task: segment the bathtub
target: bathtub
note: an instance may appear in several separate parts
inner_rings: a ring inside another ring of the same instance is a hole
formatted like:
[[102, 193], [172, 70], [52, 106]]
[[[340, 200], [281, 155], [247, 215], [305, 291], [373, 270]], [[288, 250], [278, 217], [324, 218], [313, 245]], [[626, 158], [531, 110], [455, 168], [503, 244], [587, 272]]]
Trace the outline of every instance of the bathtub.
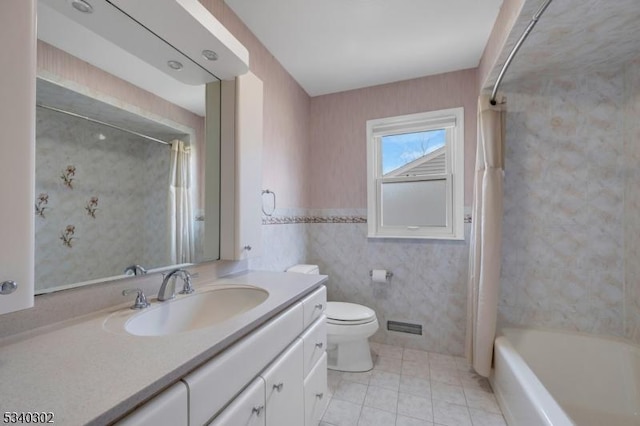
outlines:
[[497, 399], [509, 426], [540, 426], [544, 425], [561, 426], [640, 426], [640, 347], [619, 339], [595, 336], [579, 333], [531, 329], [506, 328], [502, 330], [495, 342], [494, 357], [494, 368], [490, 380]]

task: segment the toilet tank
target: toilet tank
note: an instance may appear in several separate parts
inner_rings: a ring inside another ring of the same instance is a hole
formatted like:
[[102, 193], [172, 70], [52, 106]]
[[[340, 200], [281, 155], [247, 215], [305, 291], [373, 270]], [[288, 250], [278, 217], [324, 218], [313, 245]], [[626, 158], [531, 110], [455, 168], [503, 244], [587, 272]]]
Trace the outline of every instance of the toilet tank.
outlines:
[[294, 272], [308, 274], [319, 274], [319, 269], [318, 265], [304, 264], [299, 264], [292, 266], [287, 269], [286, 272]]

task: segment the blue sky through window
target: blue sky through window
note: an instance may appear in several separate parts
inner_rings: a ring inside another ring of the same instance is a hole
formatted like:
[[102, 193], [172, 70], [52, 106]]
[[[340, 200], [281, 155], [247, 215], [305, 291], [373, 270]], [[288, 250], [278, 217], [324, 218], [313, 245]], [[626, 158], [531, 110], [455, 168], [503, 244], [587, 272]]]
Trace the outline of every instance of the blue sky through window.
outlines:
[[446, 133], [445, 129], [438, 129], [429, 131], [392, 135], [382, 137], [382, 170], [384, 175], [397, 169], [445, 145], [445, 137]]

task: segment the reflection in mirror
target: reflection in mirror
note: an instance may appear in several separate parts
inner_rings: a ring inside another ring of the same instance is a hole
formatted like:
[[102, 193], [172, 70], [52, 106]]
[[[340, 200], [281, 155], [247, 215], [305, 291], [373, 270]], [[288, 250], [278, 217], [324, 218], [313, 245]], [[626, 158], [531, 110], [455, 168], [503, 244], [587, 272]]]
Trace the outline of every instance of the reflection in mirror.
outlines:
[[[205, 85], [198, 86], [197, 96], [184, 101], [184, 93], [194, 93], [194, 85], [177, 91], [183, 98], [173, 99], [163, 91], [157, 95], [133, 85], [121, 75], [115, 76], [55, 46], [65, 46], [66, 40], [58, 41], [44, 30], [41, 38], [40, 25], [46, 29], [48, 13], [39, 13], [38, 74], [37, 91], [35, 220], [36, 238], [35, 269], [37, 294], [98, 282], [173, 266], [217, 259], [219, 254], [219, 84], [210, 82], [207, 92], [207, 129], [205, 138]], [[152, 67], [140, 67], [131, 80], [153, 80], [159, 71]], [[65, 36], [65, 31], [57, 31], [56, 37]]]

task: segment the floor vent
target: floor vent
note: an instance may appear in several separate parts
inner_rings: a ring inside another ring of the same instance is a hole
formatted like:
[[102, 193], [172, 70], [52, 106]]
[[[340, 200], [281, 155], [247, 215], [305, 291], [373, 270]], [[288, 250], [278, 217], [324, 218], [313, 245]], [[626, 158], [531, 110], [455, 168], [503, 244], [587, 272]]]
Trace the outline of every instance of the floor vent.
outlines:
[[422, 335], [422, 325], [393, 321], [387, 321], [387, 328], [389, 331], [393, 331], [406, 333], [418, 335]]

